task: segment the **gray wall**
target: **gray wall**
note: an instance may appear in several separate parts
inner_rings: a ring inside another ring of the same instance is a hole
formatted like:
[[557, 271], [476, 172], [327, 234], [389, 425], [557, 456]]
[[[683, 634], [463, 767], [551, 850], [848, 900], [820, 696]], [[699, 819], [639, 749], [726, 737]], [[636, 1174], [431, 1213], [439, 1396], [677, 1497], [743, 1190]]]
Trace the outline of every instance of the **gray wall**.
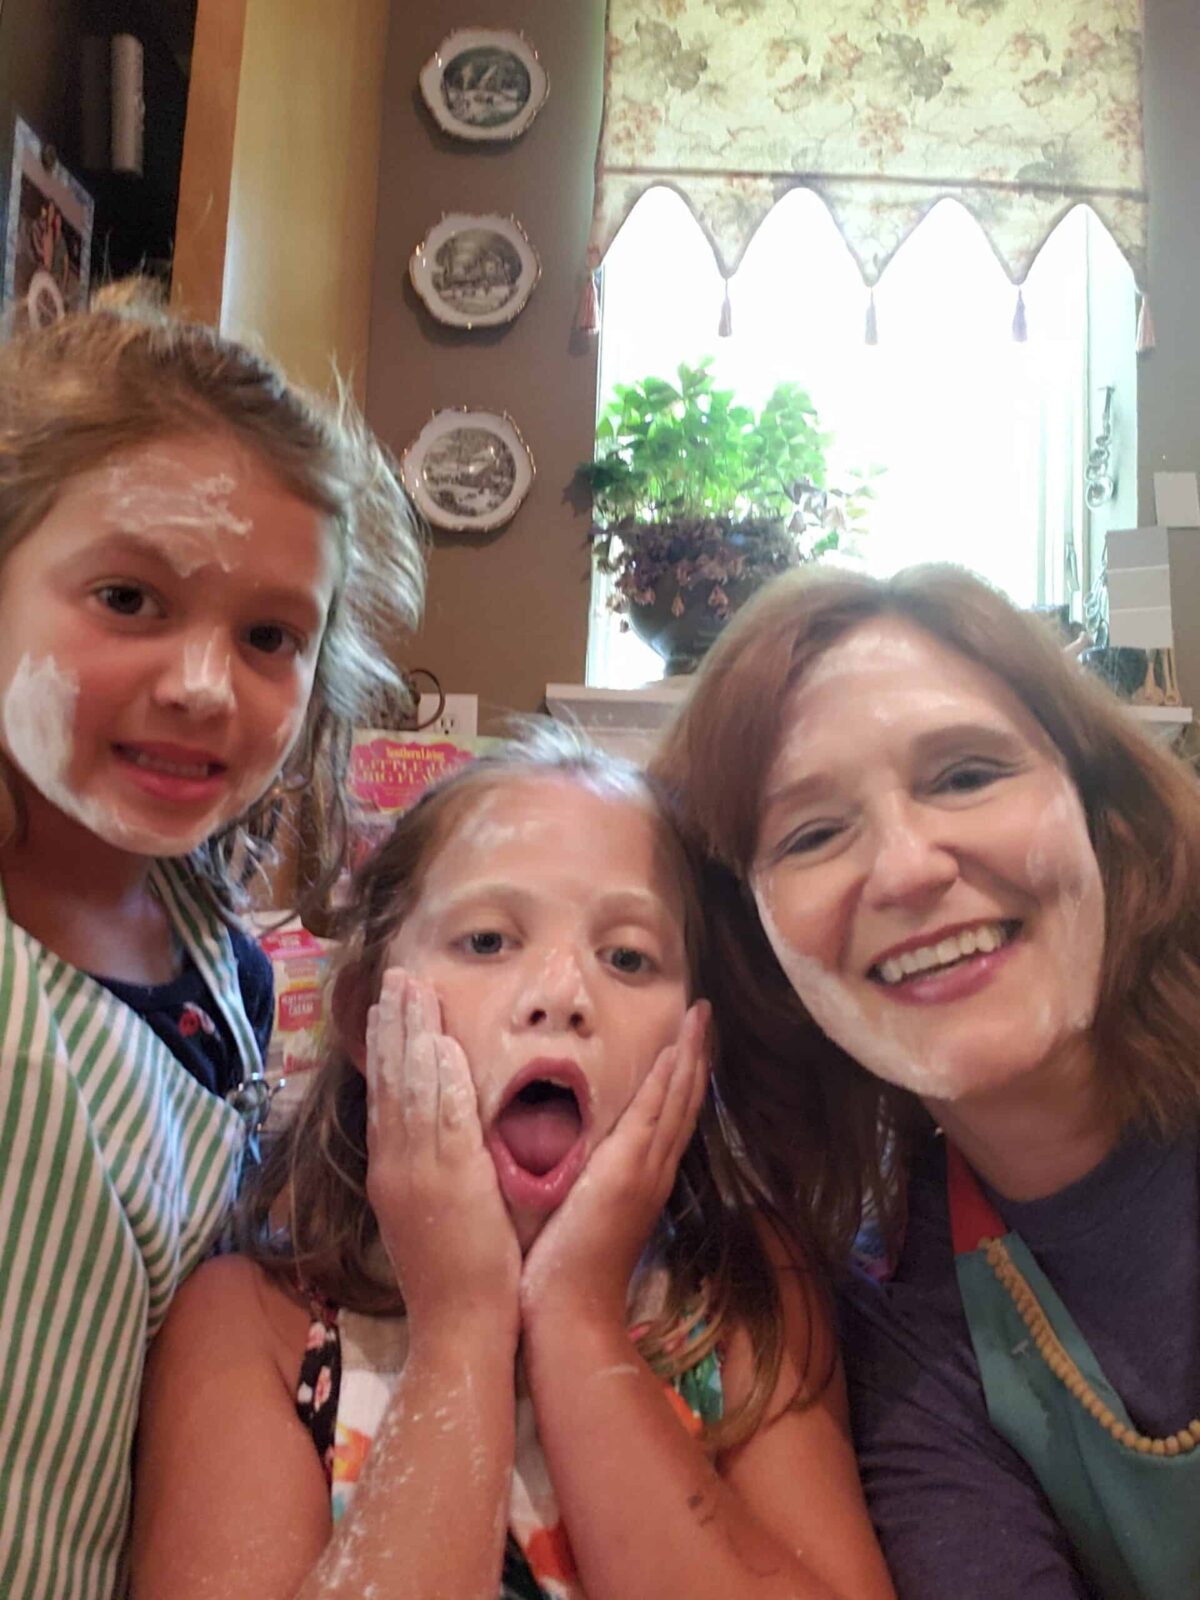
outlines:
[[[1157, 469], [1200, 471], [1200, 126], [1200, 3], [1196, 0], [1145, 0], [1146, 26], [1145, 84], [1148, 179], [1150, 191], [1149, 290], [1158, 346], [1139, 358], [1139, 525], [1155, 523], [1152, 472]], [[1172, 604], [1179, 682], [1183, 700], [1200, 714], [1200, 534], [1176, 534], [1172, 541]]]
[[1159, 345], [1141, 358], [1139, 376], [1139, 477], [1141, 525], [1154, 523], [1151, 473], [1156, 469], [1200, 470], [1200, 3], [1196, 0], [1145, 0], [1146, 24], [1145, 86], [1148, 175], [1150, 189], [1149, 292]]

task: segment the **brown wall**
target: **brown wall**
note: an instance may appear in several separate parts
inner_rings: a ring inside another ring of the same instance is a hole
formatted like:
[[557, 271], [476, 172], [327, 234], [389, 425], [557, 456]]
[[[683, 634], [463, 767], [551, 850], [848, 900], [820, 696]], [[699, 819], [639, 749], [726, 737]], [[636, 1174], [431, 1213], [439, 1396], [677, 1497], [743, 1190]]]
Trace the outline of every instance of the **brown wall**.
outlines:
[[19, 112], [42, 138], [56, 145], [65, 164], [78, 171], [78, 118], [77, 101], [79, 40], [83, 32], [84, 0], [0, 0], [0, 214], [7, 205], [12, 149], [13, 115]]
[[[432, 561], [425, 628], [404, 652], [410, 663], [434, 670], [447, 691], [480, 693], [482, 724], [507, 711], [537, 709], [548, 681], [583, 681], [589, 593], [586, 510], [566, 499], [575, 463], [591, 454], [595, 409], [595, 340], [572, 335], [592, 200], [592, 173], [602, 100], [603, 0], [474, 0], [462, 19], [474, 26], [520, 27], [549, 71], [550, 95], [530, 129], [512, 145], [469, 145], [443, 135], [425, 109], [418, 86], [419, 70], [458, 18], [433, 5], [394, 0], [384, 83], [384, 114], [367, 393], [368, 419], [399, 455], [436, 408], [462, 405], [511, 413], [532, 451], [538, 472], [529, 497], [509, 527], [487, 536], [438, 535]], [[429, 317], [408, 282], [408, 258], [433, 223], [452, 210], [511, 213], [523, 224], [542, 260], [542, 280], [514, 325], [472, 333], [439, 326]]]

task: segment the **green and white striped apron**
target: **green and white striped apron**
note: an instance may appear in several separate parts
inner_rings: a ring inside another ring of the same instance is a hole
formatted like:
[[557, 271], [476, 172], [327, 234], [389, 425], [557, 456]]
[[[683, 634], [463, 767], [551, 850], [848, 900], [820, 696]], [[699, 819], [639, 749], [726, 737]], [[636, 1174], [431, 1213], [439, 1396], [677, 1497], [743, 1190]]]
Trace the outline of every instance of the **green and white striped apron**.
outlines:
[[[195, 1081], [141, 1018], [90, 977], [64, 962], [8, 919], [0, 885], [0, 1595], [6, 1600], [107, 1600], [123, 1591], [129, 1514], [129, 1463], [145, 1346], [160, 1326], [177, 1285], [206, 1253], [234, 1196], [245, 1128], [237, 1112]], [[258, 1047], [243, 1007], [232, 941], [177, 865], [155, 866], [154, 885], [237, 1039], [249, 1072], [260, 1071]]]

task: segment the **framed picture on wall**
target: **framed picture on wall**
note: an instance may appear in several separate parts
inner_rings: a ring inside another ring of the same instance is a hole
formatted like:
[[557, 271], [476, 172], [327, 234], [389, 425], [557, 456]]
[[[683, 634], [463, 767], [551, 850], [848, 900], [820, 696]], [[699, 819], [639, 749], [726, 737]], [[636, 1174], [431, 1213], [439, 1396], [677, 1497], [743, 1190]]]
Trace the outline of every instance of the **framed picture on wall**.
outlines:
[[416, 505], [433, 526], [455, 532], [486, 532], [506, 524], [514, 515], [531, 488], [535, 474], [534, 459], [511, 418], [505, 414], [454, 408], [437, 411], [404, 453], [400, 462], [403, 480]]
[[87, 304], [94, 203], [90, 195], [57, 159], [53, 150], [18, 116], [15, 123], [6, 230], [3, 284], [3, 301], [27, 300], [29, 321], [36, 327], [44, 326], [71, 311], [83, 308]]
[[433, 316], [442, 323], [467, 328], [494, 326], [512, 321], [524, 307], [541, 273], [539, 258], [519, 223], [509, 216], [455, 213], [444, 216], [428, 233], [409, 261], [412, 283]]
[[503, 141], [518, 138], [533, 120], [548, 94], [548, 77], [534, 49], [519, 32], [466, 27], [448, 35], [421, 71], [419, 82], [425, 100], [438, 125], [454, 137], [476, 141]]

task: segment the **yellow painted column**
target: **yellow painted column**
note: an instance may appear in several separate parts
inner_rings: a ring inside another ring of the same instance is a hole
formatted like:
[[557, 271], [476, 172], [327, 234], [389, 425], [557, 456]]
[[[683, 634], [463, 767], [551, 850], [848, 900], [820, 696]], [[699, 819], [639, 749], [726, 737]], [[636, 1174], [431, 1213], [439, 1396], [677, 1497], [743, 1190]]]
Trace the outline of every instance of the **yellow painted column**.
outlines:
[[220, 329], [234, 337], [259, 341], [297, 379], [323, 391], [330, 387], [335, 365], [361, 402], [365, 383], [373, 265], [388, 0], [247, 0], [242, 42], [220, 312]]
[[220, 321], [238, 94], [245, 23], [246, 0], [199, 0], [193, 44], [172, 269], [171, 303], [179, 312], [211, 324]]

